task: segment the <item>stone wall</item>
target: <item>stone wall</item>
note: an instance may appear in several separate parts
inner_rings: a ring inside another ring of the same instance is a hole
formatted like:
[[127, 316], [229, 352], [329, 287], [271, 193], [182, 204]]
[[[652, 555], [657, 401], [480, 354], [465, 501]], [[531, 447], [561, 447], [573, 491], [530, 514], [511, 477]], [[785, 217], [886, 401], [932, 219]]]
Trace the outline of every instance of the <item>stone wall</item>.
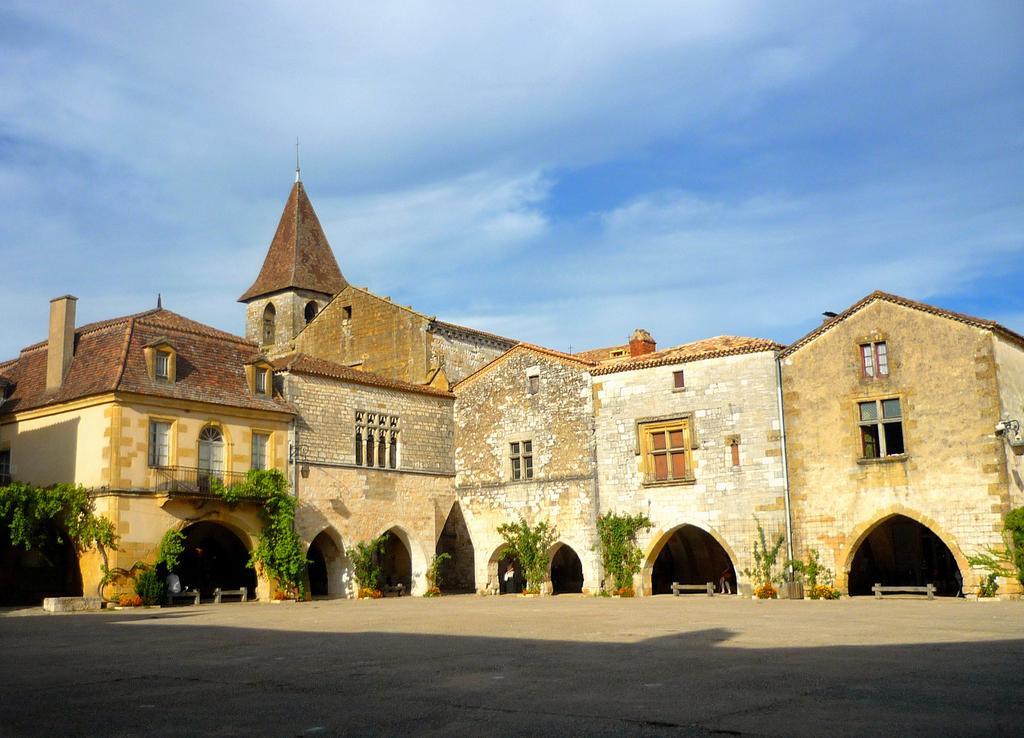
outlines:
[[[743, 569], [752, 566], [752, 544], [757, 534], [754, 516], [758, 517], [769, 535], [785, 531], [784, 479], [778, 410], [775, 353], [761, 352], [594, 376], [599, 493], [601, 512], [646, 514], [655, 524], [639, 538], [645, 561], [640, 583], [642, 591], [649, 594], [654, 561], [673, 532], [683, 525], [691, 525], [710, 533], [731, 558], [739, 583], [744, 583]], [[689, 418], [692, 425], [692, 480], [678, 483], [647, 481], [643, 469], [638, 424], [649, 419]], [[675, 389], [672, 372], [684, 370], [685, 388]], [[730, 442], [739, 441], [739, 466], [733, 466]]]
[[427, 382], [430, 365], [430, 339], [427, 329], [429, 320], [414, 311], [360, 289], [347, 287], [334, 298], [295, 339], [296, 350], [315, 357], [415, 384]]
[[[995, 336], [995, 355], [1002, 413], [1024, 424], [1024, 350], [1019, 345], [999, 336]], [[1009, 496], [1009, 506], [1013, 508], [1024, 506], [1024, 449], [1013, 449], [1005, 441], [1002, 447], [1006, 459]]]
[[[989, 331], [916, 309], [877, 299], [785, 358], [782, 371], [793, 513], [799, 554], [812, 547], [820, 551], [823, 563], [837, 571], [837, 585], [844, 588], [856, 548], [877, 523], [899, 513], [926, 525], [947, 545], [955, 557], [967, 592], [978, 582], [965, 557], [1000, 541], [1001, 514], [1010, 504], [1005, 458], [993, 429], [1001, 413], [992, 335]], [[897, 396], [901, 402], [906, 454], [889, 459], [863, 460], [858, 424], [858, 401]], [[889, 377], [873, 379], [861, 377], [859, 344], [879, 340], [887, 342]]]
[[[523, 518], [533, 523], [545, 520], [556, 526], [559, 543], [571, 546], [582, 562], [585, 589], [599, 587], [595, 524], [597, 504], [594, 474], [593, 405], [587, 368], [520, 347], [482, 374], [456, 388], [456, 491], [474, 542], [478, 589], [496, 587], [501, 544], [497, 526]], [[514, 481], [511, 477], [510, 444], [527, 440], [532, 441], [533, 480]], [[537, 393], [530, 394], [530, 374], [538, 376]]]
[[[286, 353], [291, 350], [293, 339], [306, 326], [305, 311], [306, 305], [310, 302], [317, 303], [317, 314], [329, 302], [326, 295], [306, 290], [293, 290], [255, 299], [247, 303], [245, 333], [247, 339], [261, 345], [268, 356], [274, 357]], [[268, 304], [273, 304], [275, 311], [275, 338], [273, 344], [265, 345], [263, 341], [263, 317]]]
[[397, 419], [399, 438], [398, 467], [405, 470], [453, 473], [453, 401], [445, 397], [362, 385], [322, 377], [287, 373], [281, 377], [284, 394], [300, 413], [296, 421], [298, 442], [303, 460], [334, 464], [355, 464], [355, 437], [356, 413], [383, 415]]
[[454, 384], [465, 378], [481, 367], [497, 358], [514, 345], [509, 342], [503, 342], [469, 331], [460, 331], [434, 324], [431, 329], [431, 348], [432, 364], [443, 368], [449, 381]]

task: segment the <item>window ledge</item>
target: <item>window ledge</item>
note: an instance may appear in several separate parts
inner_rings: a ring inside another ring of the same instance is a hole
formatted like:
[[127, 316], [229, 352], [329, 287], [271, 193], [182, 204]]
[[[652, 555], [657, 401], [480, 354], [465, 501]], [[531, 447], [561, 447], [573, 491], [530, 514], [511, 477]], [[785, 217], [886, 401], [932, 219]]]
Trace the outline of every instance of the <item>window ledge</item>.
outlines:
[[693, 485], [697, 481], [695, 477], [687, 477], [689, 478], [664, 480], [645, 480], [641, 483], [643, 487], [665, 487], [672, 486]]
[[861, 458], [857, 459], [857, 465], [869, 465], [891, 463], [899, 463], [904, 462], [908, 459], [908, 455], [905, 452], [904, 454], [900, 454], [877, 458]]
[[675, 388], [671, 389], [672, 393], [684, 393], [686, 392], [688, 388], [686, 387], [683, 387], [679, 388]]

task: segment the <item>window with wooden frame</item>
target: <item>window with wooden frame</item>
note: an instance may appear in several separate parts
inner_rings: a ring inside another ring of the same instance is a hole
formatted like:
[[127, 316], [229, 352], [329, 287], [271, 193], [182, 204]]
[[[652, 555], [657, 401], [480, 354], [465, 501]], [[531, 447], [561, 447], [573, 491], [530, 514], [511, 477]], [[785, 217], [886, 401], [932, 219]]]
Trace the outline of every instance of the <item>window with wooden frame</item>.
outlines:
[[858, 403], [859, 425], [862, 449], [861, 459], [874, 459], [904, 455], [905, 451], [901, 402], [898, 398], [888, 398]]
[[10, 449], [0, 450], [0, 484], [10, 484], [12, 479], [11, 474], [11, 453]]
[[693, 479], [690, 440], [690, 423], [688, 419], [678, 419], [667, 421], [644, 423], [639, 426], [641, 450], [645, 483], [673, 482]]
[[251, 455], [251, 469], [256, 470], [264, 470], [268, 468], [267, 464], [267, 460], [270, 436], [268, 434], [255, 432], [252, 434]]
[[673, 380], [673, 388], [676, 390], [681, 390], [685, 388], [685, 378], [683, 370], [677, 370], [672, 372]]
[[529, 374], [527, 380], [528, 378], [528, 393], [533, 396], [539, 392], [540, 380], [539, 374]]
[[268, 391], [270, 371], [259, 367], [256, 367], [254, 378], [255, 380], [255, 393], [261, 395], [269, 395]]
[[149, 424], [148, 466], [157, 468], [168, 467], [170, 463], [170, 453], [171, 423], [167, 421], [161, 421], [151, 420]]
[[155, 378], [159, 380], [166, 381], [170, 379], [170, 370], [171, 354], [169, 351], [159, 350], [155, 352]]
[[889, 368], [886, 341], [880, 341], [874, 342], [864, 343], [859, 345], [862, 376], [866, 378], [877, 378], [889, 376]]
[[533, 479], [532, 441], [528, 440], [516, 441], [510, 443], [510, 453], [511, 477], [513, 481]]

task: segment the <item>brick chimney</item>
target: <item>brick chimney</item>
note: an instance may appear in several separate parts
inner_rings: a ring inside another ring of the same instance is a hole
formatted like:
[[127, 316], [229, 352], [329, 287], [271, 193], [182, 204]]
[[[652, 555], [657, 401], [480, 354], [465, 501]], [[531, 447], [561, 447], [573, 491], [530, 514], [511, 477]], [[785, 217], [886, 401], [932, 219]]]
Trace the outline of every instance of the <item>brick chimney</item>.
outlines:
[[656, 348], [656, 342], [648, 331], [638, 328], [632, 334], [629, 339], [629, 349], [631, 358], [655, 352]]
[[46, 389], [52, 391], [61, 387], [73, 357], [75, 328], [75, 317], [77, 298], [70, 294], [50, 300], [50, 309], [47, 362]]

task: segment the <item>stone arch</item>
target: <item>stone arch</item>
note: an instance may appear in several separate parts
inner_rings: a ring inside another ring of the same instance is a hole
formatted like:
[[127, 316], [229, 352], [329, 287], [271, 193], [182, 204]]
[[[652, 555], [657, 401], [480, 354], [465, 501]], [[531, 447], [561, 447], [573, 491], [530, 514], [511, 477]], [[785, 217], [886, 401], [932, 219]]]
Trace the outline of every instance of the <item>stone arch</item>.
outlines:
[[441, 583], [439, 587], [444, 593], [471, 593], [475, 591], [475, 554], [472, 539], [460, 504], [456, 499], [450, 510], [435, 547], [435, 555], [446, 553], [452, 558], [440, 569]]
[[203, 598], [212, 598], [216, 588], [231, 590], [245, 587], [251, 596], [256, 596], [258, 584], [256, 571], [248, 566], [249, 556], [252, 549], [252, 539], [243, 531], [225, 521], [208, 518], [187, 522], [180, 529], [185, 537], [185, 548], [176, 572], [183, 588], [199, 590]]
[[407, 531], [406, 527], [398, 523], [391, 523], [383, 528], [380, 535], [392, 534], [402, 544], [409, 555], [410, 562], [409, 571], [410, 586], [406, 591], [415, 594], [422, 594], [425, 589], [425, 573], [427, 565], [427, 559], [421, 546]]
[[[731, 570], [730, 586], [733, 592], [737, 591], [737, 558], [733, 549], [715, 530], [691, 523], [684, 523], [655, 535], [644, 556], [644, 563], [641, 573], [641, 582], [640, 595], [652, 595], [659, 591], [654, 580], [655, 566], [661, 554], [677, 535], [686, 534], [698, 537], [705, 545], [705, 559], [699, 571], [705, 581], [711, 581], [717, 586], [723, 572]], [[705, 584], [703, 581], [681, 582], [682, 583]], [[718, 553], [712, 553], [717, 547]]]
[[[508, 554], [508, 546], [502, 542], [492, 553], [488, 560], [488, 582], [491, 589], [497, 589], [499, 594], [519, 593], [525, 589], [526, 583], [521, 564], [513, 557]], [[513, 564], [515, 575], [511, 581], [506, 582], [504, 577], [507, 566]]]
[[309, 578], [310, 596], [315, 597], [339, 597], [348, 595], [350, 574], [347, 558], [340, 534], [331, 527], [327, 526], [314, 535], [307, 545], [307, 569]]
[[584, 580], [582, 561], [575, 549], [567, 543], [558, 541], [549, 549], [550, 557], [548, 576], [549, 591], [554, 595], [561, 594], [581, 593], [583, 588]]
[[973, 583], [973, 575], [968, 561], [953, 537], [933, 519], [901, 505], [892, 505], [874, 516], [871, 521], [857, 526], [851, 536], [852, 542], [842, 560], [842, 566], [836, 586], [850, 594], [849, 588], [851, 572], [858, 553], [873, 534], [884, 526], [903, 518], [922, 527], [942, 544], [950, 555], [963, 584]]

